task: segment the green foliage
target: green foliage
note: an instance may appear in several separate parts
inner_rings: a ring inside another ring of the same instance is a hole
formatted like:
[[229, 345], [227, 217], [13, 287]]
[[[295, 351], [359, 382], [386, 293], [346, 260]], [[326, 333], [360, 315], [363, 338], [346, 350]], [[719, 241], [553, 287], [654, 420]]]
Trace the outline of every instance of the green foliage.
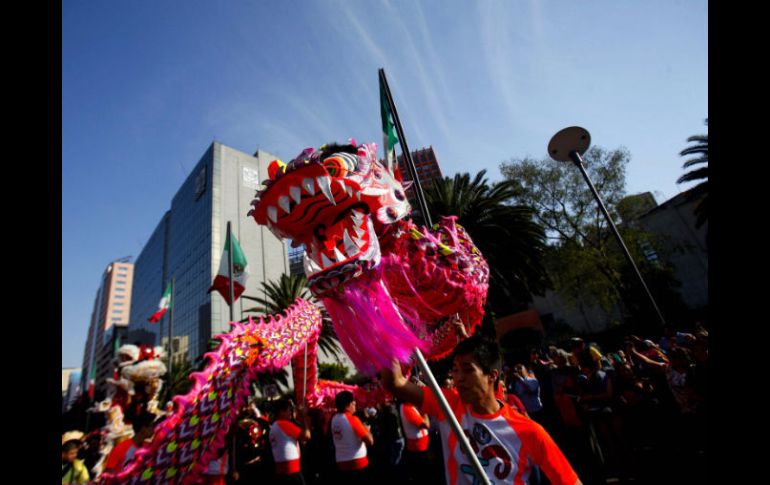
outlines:
[[280, 369], [280, 370], [273, 372], [258, 373], [254, 381], [259, 389], [264, 389], [264, 387], [271, 384], [281, 388], [281, 386], [285, 388], [289, 386], [288, 370], [284, 369]]
[[318, 375], [319, 379], [341, 382], [347, 377], [350, 369], [346, 366], [340, 363], [318, 363]]
[[[702, 181], [690, 190], [690, 197], [701, 200], [695, 208], [696, 222], [696, 227], [701, 227], [708, 219], [708, 134], [704, 135], [695, 135], [688, 138], [686, 142], [693, 143], [693, 145], [681, 151], [679, 156], [695, 155], [695, 158], [688, 159], [683, 165], [683, 169], [687, 169], [695, 165], [706, 164], [704, 166], [691, 170], [680, 177], [677, 181], [677, 183], [691, 182], [700, 180]], [[708, 125], [708, 119], [706, 119], [704, 124]]]
[[[257, 297], [242, 295], [243, 299], [257, 302], [260, 305], [244, 310], [244, 313], [256, 313], [260, 315], [277, 315], [283, 312], [300, 297], [313, 302], [320, 308], [322, 315], [322, 327], [318, 342], [319, 349], [336, 358], [341, 357], [341, 352], [332, 323], [325, 310], [315, 302], [307, 287], [307, 280], [303, 275], [283, 274], [278, 281], [262, 282], [264, 297]], [[247, 316], [240, 321], [243, 322], [249, 321]]]
[[[167, 375], [162, 389], [158, 401], [161, 408], [174, 396], [186, 394], [191, 388], [193, 383], [189, 375], [196, 370], [188, 359], [181, 360], [181, 362], [175, 359], [173, 363], [170, 376]], [[168, 362], [165, 363], [168, 367]]]
[[[535, 219], [546, 228], [550, 244], [545, 253], [545, 265], [554, 289], [571, 304], [582, 311], [584, 307], [597, 306], [609, 313], [616, 305], [621, 304], [627, 316], [636, 316], [638, 320], [653, 323], [645, 309], [652, 309], [645, 292], [639, 285], [637, 277], [628, 263], [597, 203], [577, 168], [570, 163], [525, 158], [512, 160], [501, 165], [502, 174], [514, 185], [517, 201], [535, 209]], [[628, 221], [618, 228], [633, 258], [654, 293], [664, 293], [674, 302], [676, 281], [672, 269], [661, 253], [661, 241], [637, 227], [632, 221]], [[625, 195], [625, 171], [630, 158], [629, 152], [622, 148], [610, 151], [599, 147], [593, 147], [583, 155], [585, 168], [617, 225], [619, 217], [616, 208]], [[653, 291], [651, 281], [656, 283]]]
[[362, 386], [372, 382], [371, 378], [357, 372], [353, 376], [343, 379], [343, 383], [351, 385]]

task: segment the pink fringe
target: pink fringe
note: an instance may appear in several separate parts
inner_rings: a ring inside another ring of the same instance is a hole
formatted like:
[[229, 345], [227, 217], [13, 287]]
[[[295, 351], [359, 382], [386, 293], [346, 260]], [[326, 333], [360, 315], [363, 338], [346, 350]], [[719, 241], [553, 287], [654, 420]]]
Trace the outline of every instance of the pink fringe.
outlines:
[[383, 368], [389, 368], [394, 357], [405, 364], [416, 347], [425, 350], [427, 343], [418, 339], [406, 324], [381, 281], [381, 266], [343, 286], [342, 293], [336, 292], [321, 298], [332, 319], [340, 344], [361, 373], [372, 376]]

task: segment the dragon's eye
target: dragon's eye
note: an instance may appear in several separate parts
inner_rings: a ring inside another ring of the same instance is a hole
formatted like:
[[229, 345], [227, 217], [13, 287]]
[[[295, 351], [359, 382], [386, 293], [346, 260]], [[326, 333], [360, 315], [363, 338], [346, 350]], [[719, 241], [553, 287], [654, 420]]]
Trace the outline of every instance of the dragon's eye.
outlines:
[[323, 161], [323, 165], [326, 170], [331, 176], [336, 177], [343, 177], [347, 171], [346, 165], [343, 159], [337, 156], [333, 156], [328, 158]]
[[327, 172], [334, 177], [344, 177], [348, 175], [348, 173], [356, 171], [358, 162], [358, 158], [356, 155], [344, 152], [336, 153], [331, 155], [323, 161], [323, 165]]

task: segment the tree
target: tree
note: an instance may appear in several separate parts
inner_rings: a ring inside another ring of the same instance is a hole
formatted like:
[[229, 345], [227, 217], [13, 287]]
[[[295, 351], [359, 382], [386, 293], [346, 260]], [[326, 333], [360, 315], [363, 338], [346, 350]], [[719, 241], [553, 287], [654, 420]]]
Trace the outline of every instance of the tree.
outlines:
[[514, 186], [509, 180], [490, 185], [485, 177], [486, 171], [482, 170], [472, 178], [468, 173], [457, 174], [452, 178], [435, 179], [425, 194], [429, 210], [435, 221], [438, 216], [457, 215], [459, 224], [464, 227], [489, 263], [490, 273], [489, 307], [497, 314], [507, 314], [520, 309], [516, 306], [531, 300], [531, 293], [542, 294], [547, 286], [546, 272], [543, 263], [543, 253], [545, 249], [545, 234], [543, 228], [533, 220], [534, 212], [530, 207], [513, 204]]
[[192, 381], [190, 378], [190, 374], [195, 371], [189, 359], [180, 360], [174, 359], [170, 376], [167, 376], [166, 381], [160, 393], [161, 397], [158, 400], [161, 409], [173, 396], [186, 394], [192, 388]]
[[318, 363], [318, 378], [321, 379], [341, 382], [346, 378], [350, 370], [348, 367], [340, 363]]
[[[600, 306], [608, 315], [620, 303], [630, 321], [650, 322], [648, 309], [652, 310], [646, 295], [640, 287], [635, 274], [627, 262], [594, 198], [578, 170], [570, 163], [525, 158], [511, 160], [500, 167], [505, 178], [513, 184], [518, 203], [535, 208], [535, 220], [545, 227], [549, 243], [545, 256], [545, 266], [555, 290], [581, 311], [590, 306]], [[630, 158], [629, 152], [623, 148], [610, 151], [596, 146], [586, 152], [583, 157], [588, 172], [616, 224], [618, 217], [616, 208], [625, 195], [625, 171]], [[654, 287], [648, 284], [653, 295], [664, 293], [670, 294], [676, 285], [672, 269], [661, 256], [662, 252], [660, 241], [631, 222], [627, 221], [618, 227], [634, 260], [647, 281], [654, 280], [659, 284]]]
[[[689, 191], [692, 198], [700, 200], [695, 208], [696, 222], [696, 227], [701, 227], [708, 219], [708, 134], [704, 135], [695, 135], [688, 138], [687, 142], [695, 144], [679, 152], [680, 156], [695, 155], [697, 156], [688, 160], [682, 165], [684, 170], [699, 164], [705, 164], [705, 166], [691, 170], [680, 177], [676, 183], [682, 183], [703, 180]], [[708, 118], [704, 122], [708, 127]]]
[[[307, 288], [307, 280], [303, 275], [283, 274], [277, 282], [273, 281], [261, 282], [265, 297], [256, 297], [243, 295], [242, 298], [256, 302], [260, 305], [244, 310], [244, 312], [253, 312], [264, 315], [279, 314], [286, 310], [297, 298], [301, 298], [312, 301], [321, 309], [322, 317], [322, 327], [317, 346], [331, 356], [337, 358], [341, 357], [341, 352], [333, 325], [325, 310], [314, 300]], [[240, 321], [247, 322], [248, 316]]]

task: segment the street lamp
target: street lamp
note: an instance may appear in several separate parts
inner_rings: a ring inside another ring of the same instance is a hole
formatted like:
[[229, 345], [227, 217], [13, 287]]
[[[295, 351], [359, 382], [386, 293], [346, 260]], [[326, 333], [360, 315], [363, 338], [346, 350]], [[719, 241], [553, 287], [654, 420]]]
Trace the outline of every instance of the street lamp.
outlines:
[[665, 327], [666, 323], [663, 316], [636, 265], [594, 185], [585, 169], [581, 155], [587, 151], [590, 145], [590, 133], [582, 127], [573, 126], [561, 130], [552, 137], [548, 145], [548, 154], [555, 160], [561, 162], [573, 162], [579, 169], [595, 198], [627, 260], [634, 270], [652, 305], [660, 320], [661, 324]]

